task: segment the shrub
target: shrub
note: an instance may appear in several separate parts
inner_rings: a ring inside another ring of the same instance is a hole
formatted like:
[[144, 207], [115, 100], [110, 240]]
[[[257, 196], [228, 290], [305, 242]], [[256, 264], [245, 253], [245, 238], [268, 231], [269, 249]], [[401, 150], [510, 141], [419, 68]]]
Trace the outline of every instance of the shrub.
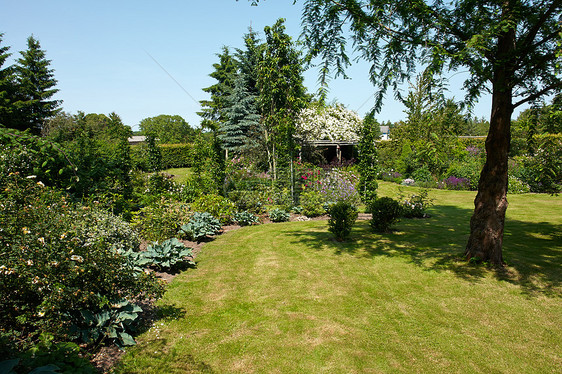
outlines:
[[349, 237], [353, 226], [358, 216], [357, 209], [352, 205], [344, 201], [340, 201], [330, 206], [328, 210], [330, 217], [328, 224], [329, 224], [329, 230], [335, 237], [337, 241], [342, 241]]
[[135, 250], [139, 250], [140, 240], [138, 233], [132, 228], [130, 224], [126, 222], [121, 218], [103, 210], [94, 209], [89, 209], [85, 210], [80, 220], [76, 222], [76, 227], [80, 234], [84, 239], [84, 246], [91, 246], [100, 241], [118, 251]]
[[468, 190], [470, 186], [470, 182], [468, 179], [464, 178], [458, 178], [454, 176], [450, 176], [442, 181], [440, 184], [440, 188], [444, 188], [450, 190]]
[[213, 194], [207, 194], [209, 195], [204, 195], [198, 198], [192, 203], [191, 207], [193, 211], [203, 212], [207, 212], [211, 215], [219, 219], [222, 224], [228, 223], [232, 221], [232, 217], [236, 209], [235, 204], [227, 198], [219, 195]]
[[358, 183], [359, 179], [356, 173], [338, 170], [332, 170], [321, 180], [318, 189], [320, 193], [324, 195], [324, 201], [334, 203], [340, 201], [345, 201], [353, 205], [356, 205], [361, 201], [356, 187]]
[[234, 214], [234, 221], [240, 225], [241, 226], [248, 226], [259, 223], [259, 218], [255, 215], [246, 211], [242, 211], [244, 212], [238, 212]]
[[[478, 157], [465, 157], [464, 160], [453, 162], [447, 170], [445, 175], [450, 176], [447, 178], [446, 187], [448, 189], [464, 189], [477, 190], [481, 171], [483, 167], [483, 163]], [[460, 185], [452, 185], [459, 180], [463, 180]]]
[[423, 190], [418, 194], [412, 194], [407, 197], [404, 197], [401, 190], [398, 198], [400, 202], [402, 209], [402, 216], [408, 218], [421, 218], [425, 217], [425, 210], [432, 205], [433, 200], [428, 197], [428, 190]]
[[[116, 300], [131, 300], [148, 297], [159, 298], [164, 290], [153, 275], [137, 272], [128, 257], [122, 255], [112, 248], [113, 234], [107, 235], [101, 240], [93, 240], [78, 222], [90, 219], [88, 210], [73, 206], [64, 194], [43, 186], [30, 179], [20, 177], [13, 173], [5, 185], [0, 186], [4, 192], [0, 195], [0, 220], [2, 227], [0, 238], [0, 329], [7, 336], [10, 342], [17, 345], [20, 351], [23, 346], [43, 332], [51, 333], [57, 338], [66, 338], [72, 325], [83, 326], [82, 309], [97, 312], [103, 310]], [[115, 244], [124, 246], [128, 239]]]
[[162, 198], [156, 201], [134, 213], [131, 224], [141, 235], [145, 239], [151, 241], [162, 241], [174, 237], [181, 225], [187, 223], [191, 217], [191, 213], [188, 206], [185, 204], [169, 200]]
[[183, 236], [187, 237], [191, 240], [195, 240], [199, 241], [207, 237], [215, 235], [219, 233], [222, 227], [218, 219], [214, 217], [207, 212], [195, 212], [187, 224], [181, 226], [179, 233]]
[[229, 199], [235, 203], [236, 207], [239, 211], [248, 211], [256, 214], [260, 214], [264, 211], [264, 207], [267, 203], [267, 197], [262, 190], [255, 190], [251, 191], [241, 190], [230, 191], [228, 195]]
[[509, 175], [508, 178], [508, 193], [515, 194], [527, 193], [530, 192], [530, 186], [515, 176]]
[[270, 210], [268, 214], [271, 221], [274, 222], [285, 222], [289, 220], [290, 216], [291, 215], [287, 212], [278, 208], [273, 208], [275, 209]]
[[372, 214], [372, 218], [370, 222], [372, 229], [376, 232], [388, 232], [391, 225], [399, 221], [399, 218], [402, 212], [402, 209], [399, 203], [391, 198], [387, 197], [382, 197], [371, 203], [369, 209]]
[[300, 205], [302, 208], [302, 214], [308, 217], [314, 217], [322, 215], [326, 213], [326, 212], [323, 206], [325, 202], [324, 195], [317, 191], [312, 190], [308, 190], [300, 194]]
[[171, 238], [161, 243], [155, 242], [149, 245], [148, 246], [146, 251], [140, 253], [138, 264], [155, 268], [161, 270], [171, 270], [179, 266], [187, 264], [193, 265], [195, 263], [185, 258], [192, 255], [192, 248], [187, 247], [176, 238]]
[[416, 186], [418, 182], [429, 182], [433, 181], [433, 177], [430, 171], [427, 166], [423, 166], [423, 167], [417, 169], [412, 172], [411, 177], [412, 179], [416, 181]]
[[190, 167], [193, 165], [193, 144], [163, 144], [159, 146], [162, 158], [161, 163], [162, 169]]

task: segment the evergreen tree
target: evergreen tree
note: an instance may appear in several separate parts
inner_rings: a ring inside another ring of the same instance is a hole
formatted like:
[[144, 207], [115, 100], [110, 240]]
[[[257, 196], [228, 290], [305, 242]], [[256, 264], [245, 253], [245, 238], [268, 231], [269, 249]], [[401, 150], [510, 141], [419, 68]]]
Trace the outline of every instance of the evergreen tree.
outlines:
[[260, 117], [257, 113], [256, 102], [256, 96], [249, 93], [246, 84], [245, 74], [240, 73], [236, 79], [234, 89], [227, 102], [228, 105], [223, 112], [227, 119], [220, 128], [219, 137], [222, 143], [223, 148], [229, 152], [235, 152], [239, 153], [248, 145], [249, 141], [248, 137], [250, 130], [259, 124]]
[[57, 100], [49, 100], [59, 90], [53, 88], [57, 82], [54, 78], [54, 70], [49, 68], [51, 61], [46, 59], [45, 52], [41, 48], [39, 41], [30, 36], [27, 41], [27, 51], [20, 52], [21, 56], [17, 61], [15, 68], [17, 79], [17, 100], [15, 103], [16, 117], [15, 122], [10, 126], [21, 130], [30, 129], [35, 132], [39, 132], [43, 125], [44, 121], [54, 116], [60, 111], [59, 107], [61, 102]]
[[368, 206], [376, 199], [378, 185], [377, 181], [378, 167], [378, 154], [375, 142], [380, 139], [380, 126], [372, 113], [366, 116], [361, 127], [361, 135], [359, 145], [359, 157], [360, 159], [358, 167], [360, 175], [359, 190], [362, 201]]
[[0, 125], [3, 125], [7, 127], [12, 123], [14, 94], [15, 86], [15, 78], [12, 66], [10, 66], [3, 68], [2, 67], [6, 61], [11, 55], [9, 52], [10, 46], [1, 46], [3, 34], [0, 33]]
[[232, 93], [234, 86], [234, 82], [236, 74], [236, 61], [231, 55], [229, 49], [225, 46], [222, 53], [218, 54], [219, 59], [219, 63], [213, 64], [215, 71], [208, 75], [217, 80], [216, 84], [202, 89], [211, 95], [210, 100], [204, 100], [200, 101], [203, 110], [197, 114], [203, 118], [202, 126], [214, 130], [218, 129], [226, 119], [222, 111], [228, 106], [228, 98]]

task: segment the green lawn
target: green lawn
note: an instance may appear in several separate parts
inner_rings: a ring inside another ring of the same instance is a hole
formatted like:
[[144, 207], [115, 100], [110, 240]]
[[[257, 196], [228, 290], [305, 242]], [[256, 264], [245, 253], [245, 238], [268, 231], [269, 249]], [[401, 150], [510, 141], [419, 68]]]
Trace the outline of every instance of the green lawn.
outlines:
[[[431, 191], [436, 200], [429, 219], [404, 220], [396, 225], [396, 231], [383, 235], [371, 233], [367, 221], [357, 223], [349, 243], [339, 243], [332, 240], [324, 221], [298, 222], [247, 227], [227, 233], [205, 246], [199, 255], [197, 269], [190, 269], [175, 278], [160, 305], [161, 318], [150, 330], [139, 337], [137, 346], [129, 349], [118, 371], [129, 373], [432, 373], [560, 373], [562, 366], [562, 198], [545, 195], [510, 195], [504, 247], [508, 269], [500, 272], [481, 266], [468, 265], [459, 258], [468, 236], [468, 222], [475, 192]], [[393, 196], [396, 186], [383, 183], [379, 193]]]
[[174, 180], [177, 182], [182, 183], [186, 182], [188, 178], [192, 173], [191, 168], [172, 168], [170, 169], [164, 170], [164, 172], [174, 175]]

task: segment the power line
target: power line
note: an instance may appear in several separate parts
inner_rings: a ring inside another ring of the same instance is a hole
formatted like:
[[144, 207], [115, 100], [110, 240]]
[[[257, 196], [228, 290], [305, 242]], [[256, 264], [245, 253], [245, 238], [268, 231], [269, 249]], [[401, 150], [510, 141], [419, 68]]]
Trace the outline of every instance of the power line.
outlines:
[[199, 102], [193, 98], [193, 96], [189, 94], [189, 93], [173, 76], [156, 60], [150, 53], [145, 50], [143, 51], [161, 68], [177, 85], [194, 101], [198, 106], [199, 104]]

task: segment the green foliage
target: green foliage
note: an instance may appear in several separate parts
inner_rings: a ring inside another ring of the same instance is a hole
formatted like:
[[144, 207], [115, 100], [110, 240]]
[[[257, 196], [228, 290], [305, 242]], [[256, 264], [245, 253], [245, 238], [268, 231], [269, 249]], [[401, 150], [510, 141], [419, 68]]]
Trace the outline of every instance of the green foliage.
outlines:
[[376, 180], [379, 169], [378, 164], [378, 154], [375, 142], [380, 137], [380, 126], [373, 116], [369, 115], [364, 120], [361, 129], [361, 136], [359, 144], [360, 162], [359, 160], [358, 170], [360, 175], [358, 189], [361, 199], [367, 205], [377, 197], [377, 192], [378, 184]]
[[162, 169], [176, 168], [191, 167], [193, 164], [193, 144], [161, 144], [159, 147], [162, 157], [161, 161], [161, 165]]
[[50, 68], [50, 60], [46, 59], [45, 51], [41, 49], [40, 43], [31, 35], [27, 40], [27, 50], [20, 52], [21, 56], [13, 68], [14, 76], [13, 96], [10, 101], [9, 115], [1, 120], [4, 126], [21, 130], [31, 129], [34, 133], [39, 134], [45, 120], [57, 114], [61, 101], [55, 100], [50, 100], [59, 90], [54, 88], [58, 82], [54, 78], [54, 70]]
[[146, 251], [140, 253], [140, 257], [137, 264], [141, 266], [146, 266], [153, 267], [160, 270], [173, 270], [179, 266], [188, 264], [193, 266], [194, 262], [185, 258], [192, 256], [192, 248], [187, 247], [176, 238], [171, 238], [159, 244], [158, 242], [154, 242], [148, 246]]
[[244, 212], [238, 212], [234, 214], [233, 218], [234, 222], [238, 223], [241, 226], [249, 226], [260, 223], [259, 222], [259, 218], [255, 215], [246, 211], [242, 211]]
[[302, 68], [303, 64], [299, 53], [289, 35], [285, 33], [284, 19], [279, 19], [273, 26], [264, 28], [266, 40], [263, 57], [259, 64], [257, 84], [260, 93], [257, 101], [263, 120], [263, 143], [267, 152], [269, 168], [274, 180], [277, 180], [278, 166], [286, 167], [292, 163], [295, 151], [295, 143], [294, 138], [296, 122], [298, 114], [305, 105], [307, 100], [305, 88], [303, 84]]
[[162, 169], [162, 155], [160, 149], [157, 145], [155, 136], [152, 134], [147, 134], [146, 137], [146, 154], [148, 170], [153, 172], [158, 171]]
[[139, 315], [143, 309], [124, 298], [115, 302], [111, 302], [100, 309], [91, 310], [85, 309], [80, 311], [82, 319], [71, 328], [71, 335], [78, 337], [84, 342], [89, 343], [115, 342], [119, 347], [135, 345], [136, 343], [130, 334], [136, 331]]
[[308, 217], [314, 217], [322, 215], [326, 213], [326, 210], [324, 209], [324, 205], [326, 202], [324, 195], [318, 191], [309, 189], [301, 193], [299, 199], [300, 205], [302, 208], [302, 214]]
[[131, 192], [130, 172], [131, 168], [130, 147], [127, 139], [132, 133], [131, 129], [123, 124], [119, 116], [113, 112], [107, 116], [103, 114], [85, 114], [80, 112], [75, 115], [69, 115], [62, 113], [51, 119], [46, 125], [43, 132], [45, 137], [50, 140], [59, 143], [73, 165], [78, 178], [70, 187], [70, 191], [81, 197], [106, 192], [121, 194], [127, 199]]
[[399, 218], [402, 213], [402, 208], [399, 202], [389, 197], [383, 197], [377, 199], [370, 204], [369, 209], [372, 214], [372, 218], [370, 222], [371, 228], [376, 232], [387, 232], [390, 230], [390, 226], [399, 221]]
[[256, 214], [259, 214], [263, 212], [265, 207], [268, 203], [268, 193], [269, 188], [265, 186], [260, 186], [253, 190], [237, 190], [229, 192], [228, 196], [230, 200], [234, 202], [236, 206], [237, 210], [246, 210]]
[[445, 176], [449, 177], [453, 176], [459, 178], [463, 178], [469, 181], [469, 186], [470, 190], [476, 190], [478, 187], [478, 183], [483, 166], [482, 160], [473, 157], [471, 158], [465, 158], [465, 159], [452, 162], [445, 174]]
[[145, 240], [154, 241], [163, 241], [175, 236], [180, 226], [188, 222], [191, 216], [189, 207], [185, 204], [170, 200], [163, 197], [142, 208], [133, 214], [131, 224], [140, 234]]
[[227, 198], [219, 195], [213, 194], [206, 194], [208, 195], [203, 195], [195, 200], [191, 205], [192, 211], [205, 212], [209, 212], [212, 216], [217, 217], [222, 224], [228, 223], [232, 221], [232, 217], [236, 209], [235, 204]]
[[415, 180], [417, 184], [417, 182], [429, 182], [433, 181], [433, 177], [428, 167], [424, 166], [415, 170], [411, 173], [411, 178]]
[[408, 196], [404, 196], [403, 190], [399, 190], [400, 192], [398, 198], [400, 202], [402, 209], [401, 216], [408, 218], [422, 218], [427, 216], [425, 212], [427, 208], [433, 205], [433, 199], [429, 198], [429, 190], [423, 190], [418, 194], [411, 194]]
[[328, 222], [329, 230], [335, 237], [337, 241], [342, 241], [349, 237], [353, 226], [358, 216], [358, 212], [356, 207], [349, 203], [344, 201], [340, 201], [329, 206], [328, 213], [330, 217]]
[[531, 191], [531, 189], [529, 185], [518, 178], [512, 175], [508, 175], [508, 193], [511, 194], [516, 194], [527, 193]]
[[60, 373], [93, 374], [97, 372], [87, 358], [83, 357], [80, 348], [77, 344], [69, 342], [54, 342], [53, 336], [48, 334], [42, 334], [38, 343], [15, 359], [0, 362], [0, 372], [10, 374], [23, 373]]
[[181, 226], [179, 231], [180, 235], [184, 236], [191, 240], [200, 241], [208, 237], [213, 236], [219, 233], [222, 227], [220, 221], [209, 213], [207, 212], [195, 212], [187, 224]]
[[68, 187], [76, 182], [75, 166], [66, 158], [66, 155], [59, 145], [51, 141], [46, 140], [30, 134], [29, 132], [22, 132], [12, 129], [0, 128], [0, 182], [4, 182], [10, 173], [18, 173], [22, 176], [35, 176], [36, 181], [40, 181], [46, 185], [62, 188]]
[[[162, 288], [153, 275], [137, 272], [129, 259], [112, 248], [111, 239], [121, 235], [113, 233], [103, 233], [102, 227], [111, 220], [101, 219], [105, 223], [94, 228], [83, 228], [83, 222], [94, 219], [99, 222], [99, 218], [80, 207], [74, 207], [63, 193], [43, 187], [31, 179], [22, 178], [13, 173], [1, 186], [3, 192], [0, 196], [0, 224], [1, 228], [0, 245], [3, 249], [0, 253], [0, 330], [8, 334], [11, 344], [24, 345], [41, 332], [50, 332], [57, 338], [64, 337], [72, 324], [81, 321], [80, 310], [103, 308], [113, 300], [124, 299], [131, 300], [141, 297], [161, 297]], [[115, 244], [125, 246], [131, 236], [123, 235], [126, 239]], [[92, 232], [101, 232], [103, 237], [92, 239]]]
[[180, 115], [160, 115], [155, 117], [146, 118], [140, 121], [139, 126], [142, 135], [150, 135], [157, 139], [162, 144], [170, 144], [185, 143], [190, 141], [194, 138], [195, 131]]
[[284, 210], [278, 208], [274, 208], [268, 212], [268, 216], [272, 222], [285, 222], [289, 220], [290, 216], [290, 214]]

